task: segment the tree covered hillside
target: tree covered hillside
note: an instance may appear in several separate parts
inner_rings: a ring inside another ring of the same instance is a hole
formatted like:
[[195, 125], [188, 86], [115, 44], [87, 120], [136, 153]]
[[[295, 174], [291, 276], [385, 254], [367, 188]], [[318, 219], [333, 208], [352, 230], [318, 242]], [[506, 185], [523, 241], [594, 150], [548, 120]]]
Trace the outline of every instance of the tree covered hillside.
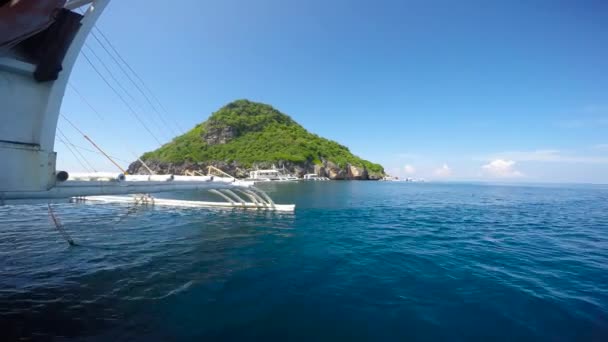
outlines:
[[152, 152], [145, 153], [141, 158], [145, 161], [153, 161], [163, 163], [185, 163], [212, 162], [235, 163], [244, 168], [250, 168], [259, 163], [325, 165], [329, 162], [342, 169], [349, 165], [364, 168], [369, 174], [384, 174], [382, 166], [362, 159], [352, 154], [347, 147], [309, 132], [288, 116], [275, 109], [270, 105], [243, 100], [237, 100], [225, 106], [216, 112], [206, 121], [196, 126], [188, 132], [173, 139], [173, 141]]

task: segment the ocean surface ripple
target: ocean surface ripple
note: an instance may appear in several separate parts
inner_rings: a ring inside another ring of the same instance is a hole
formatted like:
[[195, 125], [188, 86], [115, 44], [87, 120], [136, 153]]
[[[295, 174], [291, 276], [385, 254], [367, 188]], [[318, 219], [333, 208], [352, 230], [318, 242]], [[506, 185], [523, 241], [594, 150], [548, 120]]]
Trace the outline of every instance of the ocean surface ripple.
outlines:
[[[295, 214], [244, 211], [130, 207], [126, 205], [55, 204], [55, 211], [78, 245], [70, 248], [50, 224], [46, 206], [0, 206], [0, 341], [69, 339], [82, 340], [193, 340], [212, 339], [241, 340], [262, 339], [291, 340], [495, 340], [608, 341], [608, 186], [525, 186], [374, 182], [311, 182], [296, 184], [264, 184], [265, 190], [279, 203], [297, 203]], [[178, 198], [198, 198], [199, 194], [172, 194]]]

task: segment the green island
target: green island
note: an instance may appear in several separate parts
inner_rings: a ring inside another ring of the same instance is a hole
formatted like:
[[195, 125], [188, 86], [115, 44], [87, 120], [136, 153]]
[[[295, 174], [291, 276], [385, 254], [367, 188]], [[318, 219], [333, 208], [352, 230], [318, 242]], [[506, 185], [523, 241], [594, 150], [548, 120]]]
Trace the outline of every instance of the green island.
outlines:
[[[158, 172], [179, 174], [189, 171], [203, 171], [210, 165], [217, 167], [238, 177], [246, 177], [250, 170], [269, 168], [275, 166], [300, 177], [308, 173], [314, 173], [332, 179], [381, 179], [384, 175], [383, 166], [363, 159], [351, 153], [347, 147], [309, 132], [289, 116], [266, 104], [243, 100], [237, 100], [226, 105], [211, 115], [209, 119], [156, 150], [144, 154], [140, 157], [153, 171]], [[147, 173], [141, 162], [135, 161], [129, 167], [128, 173]]]

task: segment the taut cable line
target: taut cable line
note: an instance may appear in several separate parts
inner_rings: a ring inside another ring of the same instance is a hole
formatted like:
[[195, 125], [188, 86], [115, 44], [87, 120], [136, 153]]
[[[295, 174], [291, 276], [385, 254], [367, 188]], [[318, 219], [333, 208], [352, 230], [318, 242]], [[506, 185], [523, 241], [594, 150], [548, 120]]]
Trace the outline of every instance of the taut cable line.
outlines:
[[[169, 112], [146, 84], [140, 76], [122, 56], [103, 32], [96, 26], [93, 28], [98, 31], [100, 35], [110, 48], [122, 62], [131, 72], [135, 77], [139, 81], [143, 87], [150, 95], [169, 118], [172, 118]], [[176, 120], [169, 120], [176, 126], [177, 130], [181, 134], [185, 133], [185, 130], [178, 124]], [[93, 36], [96, 37], [94, 32], [92, 31]]]
[[[100, 40], [93, 30], [91, 33], [93, 37], [98, 43], [112, 59], [123, 73], [141, 94], [159, 118], [164, 125], [172, 134], [176, 136], [180, 134], [171, 126], [168, 123], [163, 116], [140, 86], [133, 79], [127, 70], [123, 67], [122, 63], [127, 64], [115, 48], [111, 44], [107, 38], [105, 39], [107, 43], [118, 57], [121, 59], [119, 60], [112, 54], [101, 40]], [[101, 35], [101, 30], [97, 29]]]
[[74, 124], [62, 114], [60, 114], [63, 119], [67, 122], [75, 129], [88, 141], [101, 153], [113, 164], [119, 169], [122, 173], [127, 174], [126, 170], [125, 170], [117, 163], [104, 151], [90, 138]]
[[[103, 123], [109, 124], [100, 113], [86, 98], [78, 89], [78, 88], [70, 83], [68, 85], [79, 97], [96, 115]], [[138, 160], [151, 175], [154, 175], [155, 173], [141, 158], [141, 157], [130, 149], [128, 144], [124, 143], [125, 148]], [[116, 131], [114, 133], [119, 135], [119, 138], [123, 141], [121, 142], [126, 142], [126, 139]], [[119, 158], [113, 157], [112, 158], [119, 160]], [[79, 147], [74, 145], [72, 146]]]
[[81, 158], [81, 157], [86, 160], [81, 154], [79, 158], [77, 153], [69, 146], [71, 143], [66, 142], [67, 138], [64, 133], [63, 133], [59, 127], [57, 127], [57, 130], [59, 134], [57, 138], [60, 142], [64, 144], [69, 151], [74, 157], [76, 161], [80, 164], [83, 169], [89, 172], [93, 171], [94, 172], [95, 172], [94, 168], [90, 165], [87, 160], [86, 164], [89, 164], [89, 166], [85, 165], [85, 164]]
[[142, 126], [152, 137], [159, 145], [163, 145], [160, 141], [154, 134], [150, 129], [144, 122], [132, 107], [116, 89], [109, 82], [97, 68], [92, 62], [84, 51], [80, 51], [82, 55], [88, 63], [94, 70], [111, 89], [127, 107], [136, 119]]

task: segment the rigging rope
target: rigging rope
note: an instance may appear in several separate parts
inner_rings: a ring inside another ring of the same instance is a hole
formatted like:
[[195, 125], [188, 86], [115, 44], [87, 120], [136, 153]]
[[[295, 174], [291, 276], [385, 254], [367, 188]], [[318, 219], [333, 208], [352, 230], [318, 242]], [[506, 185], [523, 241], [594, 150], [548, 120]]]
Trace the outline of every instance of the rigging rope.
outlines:
[[117, 163], [107, 154], [90, 138], [66, 117], [62, 114], [60, 114], [63, 119], [65, 120], [75, 129], [100, 152], [113, 164], [124, 174], [128, 173]]
[[[171, 116], [167, 109], [163, 105], [138, 74], [122, 56], [106, 36], [97, 26], [94, 26], [94, 29], [97, 30], [103, 39], [108, 45], [120, 60], [131, 72], [140, 82], [142, 85], [148, 92], [151, 96], [158, 104], [160, 108], [164, 111], [166, 115], [170, 118]], [[177, 129], [182, 135], [186, 131], [178, 124], [176, 120], [170, 120], [175, 125]], [[97, 39], [94, 32], [91, 31], [95, 39]]]
[[[96, 115], [102, 122], [107, 123], [107, 122], [100, 113], [100, 112], [95, 109], [92, 105], [76, 87], [69, 82], [68, 85], [80, 98]], [[156, 173], [151, 170], [147, 164], [134, 152], [128, 148], [128, 144], [123, 144], [127, 149], [144, 167], [152, 176]], [[117, 133], [122, 141], [128, 141], [116, 131], [115, 133]], [[119, 160], [123, 162], [130, 163], [126, 161], [118, 159], [120, 158], [112, 157], [115, 159]], [[100, 153], [96, 151], [92, 152]], [[77, 148], [78, 146], [73, 145]]]
[[[102, 59], [89, 45], [85, 43], [85, 46], [101, 65], [109, 76], [120, 89], [131, 101], [135, 108], [141, 113], [145, 113], [144, 109], [135, 98], [114, 74], [107, 65]], [[160, 135], [165, 137], [162, 139], [169, 140], [171, 133], [167, 135], [165, 131], [163, 130], [163, 126], [158, 124], [156, 121], [152, 120], [149, 116], [145, 116], [148, 121], [153, 123], [157, 130]]]
[[[175, 131], [175, 129], [169, 125], [163, 116], [149, 98], [146, 94], [123, 67], [121, 63], [107, 48], [101, 40], [97, 36], [94, 31], [90, 31], [93, 37], [104, 50], [112, 59], [123, 73], [135, 87], [143, 96], [147, 102], [159, 118], [164, 125], [164, 127], [170, 130], [173, 135], [177, 136], [179, 133]], [[112, 46], [112, 49], [116, 54], [120, 56], [118, 52]], [[109, 40], [107, 45], [110, 45]], [[124, 62], [124, 59], [120, 59]]]
[[120, 99], [128, 108], [137, 120], [142, 126], [152, 137], [159, 145], [163, 145], [160, 141], [152, 132], [135, 111], [124, 98], [109, 82], [101, 73], [95, 66], [84, 51], [81, 51], [81, 53], [85, 59], [93, 69], [111, 89]]
[[[77, 151], [74, 150], [69, 146], [71, 143], [67, 137], [58, 126], [57, 130], [60, 136], [57, 136], [57, 137], [61, 143], [62, 142], [75, 158], [77, 161], [86, 171], [91, 172], [91, 170], [96, 173], [96, 170], [83, 155]], [[78, 156], [79, 155], [85, 161], [88, 166], [88, 168], [85, 164]]]
[[[129, 109], [135, 118], [160, 146], [162, 144], [136, 112], [95, 66], [85, 52], [81, 51], [86, 60], [93, 69]], [[97, 36], [93, 30], [91, 32], [94, 38], [118, 66], [120, 69], [143, 96], [157, 114], [167, 129], [170, 127], [165, 120], [162, 115], [156, 108], [145, 93], [130, 76], [114, 56], [110, 52]], [[141, 78], [126, 61], [102, 31], [96, 25], [94, 27], [118, 57], [141, 83], [143, 86], [163, 109], [170, 116], [162, 104], [154, 95]], [[144, 108], [139, 105], [133, 96], [123, 87], [97, 53], [89, 46], [85, 42], [85, 45], [100, 62], [110, 76], [127, 95], [142, 109]], [[64, 116], [61, 116], [78, 131], [103, 155], [107, 158], [124, 173], [126, 173], [117, 163], [88, 137]], [[73, 85], [69, 83], [70, 88], [76, 92], [83, 102], [93, 110], [100, 120], [105, 121], [102, 116]], [[150, 174], [155, 174], [143, 160], [134, 152], [130, 151]], [[69, 146], [68, 143], [76, 148], [83, 148], [68, 141], [67, 143], [62, 141], [80, 163], [83, 165]], [[88, 160], [76, 149], [75, 150], [88, 164]], [[172, 123], [178, 127], [178, 131], [183, 131], [174, 120]], [[83, 15], [86, 10], [79, 8], [77, 10]], [[173, 127], [169, 130], [173, 131]], [[92, 152], [96, 151], [88, 150]]]
[[89, 102], [76, 87], [72, 85], [73, 84], [69, 82], [68, 85], [80, 98], [98, 117], [101, 120], [105, 122], [104, 118], [102, 116]]
[[[102, 155], [101, 152], [94, 150], [78, 145], [77, 145], [73, 143], [69, 142], [67, 143], [73, 147], [73, 148], [88, 152], [97, 154]], [[119, 158], [115, 156], [109, 155], [115, 160], [117, 160], [123, 163], [130, 163], [130, 161], [125, 160], [121, 158]]]
[[55, 227], [63, 238], [67, 241], [70, 246], [75, 246], [76, 244], [65, 229], [63, 225], [59, 219], [55, 214], [52, 208], [50, 202], [48, 205], [48, 209], [49, 215]]
[[74, 157], [75, 159], [80, 165], [83, 169], [84, 170], [88, 172], [92, 172], [92, 170], [83, 163], [75, 153], [62, 138], [58, 137], [57, 138], [70, 152]]

